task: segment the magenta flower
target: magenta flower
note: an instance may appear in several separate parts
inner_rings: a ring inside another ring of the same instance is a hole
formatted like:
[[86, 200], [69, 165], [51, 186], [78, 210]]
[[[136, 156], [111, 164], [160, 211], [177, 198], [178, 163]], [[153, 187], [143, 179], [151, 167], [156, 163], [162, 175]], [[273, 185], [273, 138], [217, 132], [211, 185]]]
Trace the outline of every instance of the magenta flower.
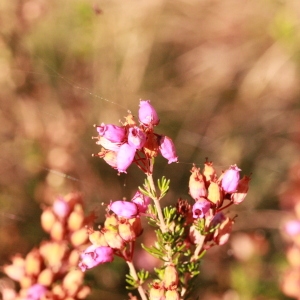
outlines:
[[100, 126], [96, 126], [98, 132], [100, 136], [105, 138], [111, 142], [118, 143], [120, 143], [124, 141], [126, 133], [125, 128], [123, 127], [118, 126], [110, 124], [105, 125], [103, 122]]
[[131, 201], [137, 205], [139, 213], [145, 213], [147, 211], [148, 205], [149, 205], [151, 201], [150, 197], [146, 196], [139, 191], [136, 192], [136, 193], [131, 200]]
[[224, 191], [228, 193], [232, 193], [236, 191], [237, 189], [240, 177], [240, 176], [239, 172], [241, 171], [236, 165], [232, 165], [224, 174], [222, 179], [222, 183], [221, 185]]
[[53, 210], [56, 215], [61, 218], [65, 218], [69, 213], [70, 211], [70, 207], [68, 202], [67, 202], [62, 198], [57, 198], [53, 204]]
[[205, 214], [209, 211], [210, 207], [210, 202], [206, 200], [202, 200], [204, 201], [197, 201], [193, 206], [192, 210], [193, 214], [193, 218], [195, 219], [200, 218], [204, 218]]
[[140, 122], [147, 126], [150, 125], [154, 125], [152, 126], [158, 125], [159, 121], [160, 121], [157, 114], [155, 110], [150, 103], [150, 100], [141, 100], [140, 102], [140, 106], [138, 114], [139, 114], [139, 118]]
[[38, 300], [42, 298], [45, 294], [47, 292], [47, 288], [44, 286], [40, 284], [33, 284], [27, 291], [27, 295], [25, 299], [28, 300]]
[[162, 136], [160, 140], [160, 143], [159, 147], [161, 155], [168, 160], [168, 164], [172, 163], [173, 162], [177, 162], [178, 160], [178, 156], [177, 158], [175, 147], [173, 142], [170, 138], [166, 136]]
[[117, 216], [126, 218], [130, 218], [134, 217], [138, 215], [138, 208], [136, 204], [132, 202], [117, 200], [119, 201], [114, 201], [110, 206], [110, 210], [112, 210]]
[[139, 128], [135, 126], [136, 127], [132, 127], [129, 129], [128, 140], [128, 144], [136, 148], [136, 149], [140, 149], [145, 145], [146, 141], [146, 134]]
[[118, 153], [117, 154], [117, 168], [119, 172], [127, 173], [126, 172], [127, 168], [130, 166], [134, 159], [136, 148], [126, 143], [124, 143], [120, 148]]
[[81, 270], [83, 272], [96, 266], [100, 264], [113, 261], [114, 257], [114, 253], [113, 249], [107, 246], [100, 246], [90, 245], [81, 255], [81, 262], [79, 263], [79, 267]]

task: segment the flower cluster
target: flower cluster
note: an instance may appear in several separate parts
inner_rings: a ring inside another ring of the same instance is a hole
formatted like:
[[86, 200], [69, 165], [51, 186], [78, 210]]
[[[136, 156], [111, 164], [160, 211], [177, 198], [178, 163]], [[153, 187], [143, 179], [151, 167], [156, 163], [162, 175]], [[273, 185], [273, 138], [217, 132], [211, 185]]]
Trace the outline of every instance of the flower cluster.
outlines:
[[52, 206], [44, 209], [41, 218], [41, 223], [44, 230], [50, 234], [50, 240], [42, 242], [39, 247], [31, 250], [24, 258], [19, 255], [12, 256], [12, 263], [3, 267], [4, 274], [20, 284], [20, 291], [8, 290], [2, 291], [3, 295], [10, 295], [3, 300], [19, 300], [23, 299], [30, 300], [38, 300], [55, 299], [59, 300], [68, 299], [85, 299], [90, 292], [90, 287], [83, 285], [84, 274], [77, 267], [79, 260], [79, 253], [83, 247], [86, 247], [88, 241], [85, 226], [94, 220], [92, 216], [86, 218], [83, 211], [82, 200], [79, 194], [70, 194], [65, 197], [60, 197], [55, 200]]
[[[247, 194], [250, 177], [245, 176], [240, 180], [240, 169], [235, 165], [233, 165], [218, 178], [212, 163], [207, 161], [204, 165], [203, 173], [200, 172], [200, 168], [193, 166], [189, 181], [189, 193], [195, 202], [192, 208], [192, 212], [194, 223], [190, 229], [190, 238], [192, 242], [196, 244], [202, 241], [203, 243], [203, 249], [207, 249], [214, 245], [222, 245], [227, 242], [234, 220], [224, 215], [222, 211], [223, 210], [233, 204], [240, 204], [245, 198]], [[201, 224], [201, 230], [196, 230], [200, 228], [197, 224]], [[204, 238], [202, 234], [206, 233]]]
[[148, 174], [152, 173], [151, 163], [150, 160], [160, 154], [169, 161], [167, 163], [177, 162], [177, 157], [174, 145], [172, 141], [169, 137], [155, 133], [153, 128], [160, 123], [157, 113], [150, 103], [150, 100], [141, 100], [138, 114], [139, 120], [139, 124], [135, 122], [133, 115], [129, 114], [125, 119], [126, 121], [120, 126], [102, 123], [101, 125], [95, 126], [99, 135], [97, 138], [97, 144], [102, 146], [101, 151], [96, 156], [102, 158], [111, 166], [121, 172], [126, 173], [127, 168], [134, 162], [146, 173]]
[[142, 232], [142, 228], [140, 215], [146, 212], [150, 199], [137, 191], [133, 198], [129, 201], [118, 200], [113, 202], [108, 206], [104, 225], [97, 230], [90, 228], [89, 227], [88, 234], [91, 244], [81, 255], [81, 259], [79, 266], [83, 272], [102, 263], [111, 262], [115, 255], [122, 257], [126, 261], [132, 261], [135, 240]]

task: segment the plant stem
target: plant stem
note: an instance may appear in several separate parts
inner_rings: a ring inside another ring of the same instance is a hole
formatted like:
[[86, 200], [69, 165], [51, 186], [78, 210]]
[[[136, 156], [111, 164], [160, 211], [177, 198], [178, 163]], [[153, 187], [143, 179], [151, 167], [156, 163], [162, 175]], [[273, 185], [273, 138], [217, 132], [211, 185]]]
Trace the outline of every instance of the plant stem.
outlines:
[[[160, 228], [163, 234], [167, 232], [167, 227], [165, 223], [162, 211], [160, 204], [160, 202], [156, 195], [156, 197], [152, 199], [154, 202], [158, 215], [158, 216], [160, 223]], [[152, 175], [153, 174], [151, 174], [147, 176], [147, 178], [150, 184], [151, 189], [155, 192], [155, 196], [156, 194], [156, 190]]]
[[148, 299], [142, 286], [140, 285], [138, 276], [134, 266], [132, 262], [133, 261], [126, 261], [129, 267], [130, 273], [130, 274], [136, 281], [136, 283], [137, 281], [139, 285], [138, 287], [138, 291], [142, 299], [143, 300], [148, 300]]
[[192, 257], [191, 256], [191, 261], [196, 260], [197, 260], [198, 257], [202, 249], [205, 238], [204, 234], [202, 237], [201, 235], [201, 239], [198, 244], [196, 248]]

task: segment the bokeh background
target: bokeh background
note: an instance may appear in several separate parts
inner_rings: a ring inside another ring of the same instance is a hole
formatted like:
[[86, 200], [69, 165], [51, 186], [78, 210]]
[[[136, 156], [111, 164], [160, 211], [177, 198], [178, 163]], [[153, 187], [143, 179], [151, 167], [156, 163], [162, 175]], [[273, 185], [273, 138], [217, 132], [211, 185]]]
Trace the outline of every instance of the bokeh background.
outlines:
[[[226, 246], [211, 249], [205, 258], [197, 287], [198, 299], [249, 300], [289, 299], [280, 290], [281, 280], [287, 264], [285, 256], [286, 241], [281, 234], [282, 222], [290, 216], [289, 212], [300, 197], [298, 185], [291, 190], [290, 182], [299, 180], [300, 110], [299, 68], [300, 64], [300, 2], [296, 0], [277, 1], [265, 0], [122, 0], [65, 0], [5, 0], [0, 3], [0, 264], [8, 263], [10, 256], [16, 253], [25, 254], [47, 236], [40, 228], [39, 217], [43, 206], [51, 204], [57, 195], [63, 195], [72, 191], [81, 191], [84, 197], [87, 211], [97, 211], [99, 223], [104, 209], [101, 203], [126, 197], [130, 199], [145, 177], [135, 166], [130, 167], [127, 175], [120, 176], [103, 161], [90, 156], [100, 150], [91, 138], [97, 134], [92, 124], [104, 122], [117, 124], [130, 111], [137, 115], [139, 99], [150, 99], [162, 120], [156, 131], [170, 136], [176, 144], [180, 163], [168, 165], [163, 158], [157, 158], [155, 176], [164, 175], [171, 179], [171, 189], [164, 203], [174, 203], [180, 197], [189, 199], [188, 190], [189, 171], [193, 162], [201, 167], [207, 156], [219, 172], [236, 163], [247, 176], [252, 172], [251, 188], [245, 202], [229, 211], [232, 216], [239, 214], [230, 242]], [[113, 264], [101, 266], [87, 274], [87, 279], [95, 288], [89, 299], [126, 299], [123, 279], [127, 267], [117, 259]], [[137, 251], [136, 264], [152, 268], [156, 263]], [[140, 242], [152, 243], [146, 231]]]

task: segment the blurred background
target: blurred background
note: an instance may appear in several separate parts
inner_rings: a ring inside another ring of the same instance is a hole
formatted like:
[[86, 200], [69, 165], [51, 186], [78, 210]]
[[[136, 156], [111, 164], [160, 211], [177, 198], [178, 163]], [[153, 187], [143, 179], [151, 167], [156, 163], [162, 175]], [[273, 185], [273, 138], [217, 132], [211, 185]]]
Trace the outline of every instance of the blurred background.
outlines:
[[[48, 236], [40, 229], [40, 215], [42, 207], [51, 204], [57, 195], [63, 195], [72, 191], [79, 191], [83, 194], [87, 212], [96, 211], [100, 223], [104, 209], [101, 204], [124, 197], [131, 198], [144, 180], [144, 174], [135, 166], [129, 167], [127, 175], [119, 175], [102, 160], [90, 156], [100, 150], [91, 138], [97, 135], [93, 125], [101, 122], [118, 124], [129, 111], [137, 115], [139, 99], [150, 99], [161, 120], [156, 132], [170, 136], [176, 144], [179, 163], [169, 165], [162, 157], [156, 160], [155, 178], [164, 175], [171, 180], [171, 189], [164, 203], [174, 203], [180, 197], [188, 199], [188, 180], [192, 163], [202, 167], [206, 157], [213, 161], [216, 169], [220, 172], [235, 163], [242, 169], [242, 174], [252, 174], [251, 187], [245, 202], [229, 211], [230, 215], [239, 214], [229, 244], [209, 251], [202, 265], [197, 292], [199, 299], [248, 300], [290, 299], [280, 291], [281, 281], [287, 264], [285, 254], [287, 241], [281, 234], [282, 222], [290, 217], [290, 211], [300, 198], [299, 182], [300, 178], [300, 102], [299, 75], [300, 57], [300, 4], [298, 0], [275, 1], [267, 0], [173, 0], [98, 0], [47, 1], [43, 0], [0, 1], [0, 265], [7, 263], [14, 253], [25, 254]], [[117, 259], [113, 264], [103, 265], [87, 273], [87, 279], [95, 288], [89, 299], [125, 299], [126, 293], [123, 280], [127, 267]], [[157, 263], [137, 251], [136, 264], [151, 269]], [[142, 237], [140, 242], [151, 243], [151, 236], [146, 239]]]

